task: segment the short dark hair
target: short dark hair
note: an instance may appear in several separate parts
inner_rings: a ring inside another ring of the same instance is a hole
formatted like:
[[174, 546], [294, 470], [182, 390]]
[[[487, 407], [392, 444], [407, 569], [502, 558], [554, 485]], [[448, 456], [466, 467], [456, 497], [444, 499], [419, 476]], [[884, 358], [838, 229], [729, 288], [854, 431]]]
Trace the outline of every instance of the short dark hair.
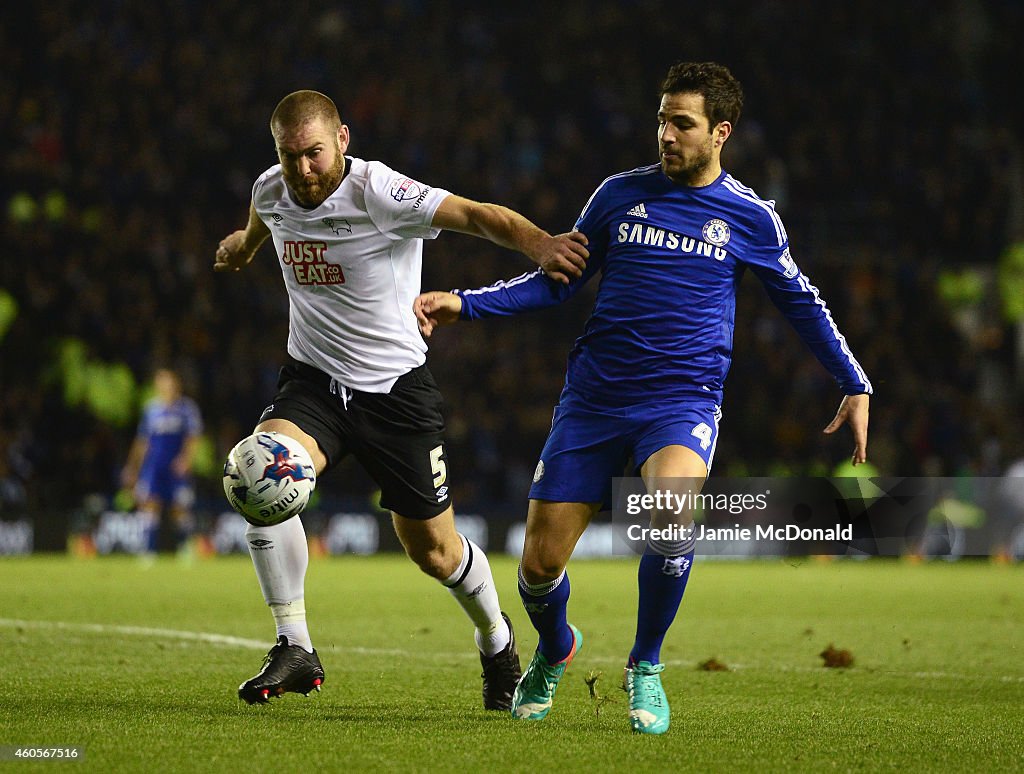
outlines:
[[711, 128], [725, 120], [735, 126], [739, 120], [743, 103], [743, 92], [741, 84], [731, 73], [727, 67], [714, 62], [679, 62], [671, 67], [661, 86], [660, 95], [691, 92], [698, 93], [704, 97], [705, 111]]
[[329, 127], [336, 128], [341, 125], [340, 115], [334, 101], [320, 92], [309, 90], [301, 90], [289, 94], [280, 101], [273, 112], [270, 123], [272, 133], [278, 127], [286, 127], [299, 126], [317, 118], [322, 118]]

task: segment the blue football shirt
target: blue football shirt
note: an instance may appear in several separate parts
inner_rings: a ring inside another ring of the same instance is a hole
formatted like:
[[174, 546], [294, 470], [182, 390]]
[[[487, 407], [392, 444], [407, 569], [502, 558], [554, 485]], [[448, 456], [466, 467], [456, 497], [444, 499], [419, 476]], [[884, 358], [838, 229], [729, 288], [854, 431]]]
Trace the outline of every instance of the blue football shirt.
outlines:
[[565, 386], [610, 407], [700, 395], [721, 403], [724, 381], [731, 365], [737, 288], [745, 269], [754, 271], [773, 301], [846, 394], [872, 393], [872, 386], [815, 287], [799, 269], [790, 252], [788, 236], [772, 201], [765, 201], [724, 171], [711, 185], [690, 188], [672, 182], [657, 164], [610, 176], [595, 190], [576, 223], [576, 229], [588, 236], [591, 256], [583, 276], [567, 285], [550, 280], [539, 270], [480, 289], [455, 291], [463, 298], [462, 319], [507, 315], [550, 306], [568, 299], [596, 274], [601, 274], [594, 310], [570, 353]]
[[150, 401], [144, 409], [138, 432], [148, 442], [146, 455], [142, 465], [141, 477], [154, 474], [168, 467], [184, 446], [185, 440], [202, 432], [202, 423], [199, 409], [196, 403], [188, 397], [181, 397], [170, 403], [163, 403], [157, 400]]

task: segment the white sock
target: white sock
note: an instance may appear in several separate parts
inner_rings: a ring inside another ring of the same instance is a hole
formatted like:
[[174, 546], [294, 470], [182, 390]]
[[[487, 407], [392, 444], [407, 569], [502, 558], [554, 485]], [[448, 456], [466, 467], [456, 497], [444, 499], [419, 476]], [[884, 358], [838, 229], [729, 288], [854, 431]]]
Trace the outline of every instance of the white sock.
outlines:
[[277, 627], [277, 634], [287, 636], [290, 644], [299, 645], [308, 651], [313, 649], [305, 619], [304, 596], [304, 578], [308, 563], [308, 545], [300, 518], [295, 516], [277, 525], [264, 527], [249, 524], [246, 531], [246, 538], [250, 553], [265, 601], [271, 608]]
[[459, 533], [463, 548], [463, 554], [459, 565], [444, 584], [476, 627], [475, 640], [478, 648], [487, 657], [493, 656], [505, 648], [510, 640], [509, 628], [502, 617], [497, 594], [488, 560], [483, 550]]
[[276, 634], [286, 636], [290, 645], [299, 646], [311, 653], [313, 649], [305, 617], [304, 599], [300, 599], [287, 603], [270, 605], [276, 624]]

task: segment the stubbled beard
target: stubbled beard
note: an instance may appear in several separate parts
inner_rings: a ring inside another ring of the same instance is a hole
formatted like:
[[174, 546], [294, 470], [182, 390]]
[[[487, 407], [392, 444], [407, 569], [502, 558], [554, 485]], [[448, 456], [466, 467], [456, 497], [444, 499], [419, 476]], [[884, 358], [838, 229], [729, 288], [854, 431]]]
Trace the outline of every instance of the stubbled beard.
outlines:
[[698, 155], [688, 160], [676, 157], [674, 170], [670, 171], [667, 167], [667, 161], [663, 158], [661, 164], [664, 173], [674, 181], [689, 184], [702, 178], [712, 162], [711, 148], [702, 150]]
[[337, 188], [343, 176], [345, 165], [345, 159], [339, 148], [334, 164], [328, 170], [315, 176], [312, 180], [290, 174], [285, 174], [285, 180], [298, 203], [306, 207], [315, 207], [319, 205]]

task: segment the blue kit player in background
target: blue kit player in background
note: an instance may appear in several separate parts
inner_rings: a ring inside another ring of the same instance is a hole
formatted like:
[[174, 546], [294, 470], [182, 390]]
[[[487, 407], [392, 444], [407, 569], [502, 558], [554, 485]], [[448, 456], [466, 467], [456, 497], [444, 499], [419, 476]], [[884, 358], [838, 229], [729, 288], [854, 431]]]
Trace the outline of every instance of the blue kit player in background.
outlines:
[[154, 554], [158, 547], [160, 517], [166, 509], [176, 525], [178, 549], [182, 551], [187, 548], [193, 527], [191, 510], [194, 499], [191, 471], [202, 428], [201, 414], [195, 401], [184, 395], [180, 376], [173, 370], [161, 368], [154, 373], [154, 397], [146, 405], [122, 475], [122, 485], [133, 492], [137, 509], [147, 516], [147, 553]]
[[[772, 206], [721, 168], [720, 153], [738, 120], [743, 98], [741, 86], [726, 67], [713, 63], [681, 63], [672, 67], [663, 83], [657, 119], [660, 163], [613, 175], [599, 186], [582, 211], [575, 228], [588, 238], [589, 261], [581, 279], [560, 286], [537, 271], [478, 290], [425, 293], [414, 304], [422, 335], [429, 336], [437, 325], [542, 308], [567, 300], [598, 272], [601, 276], [594, 311], [569, 355], [566, 380], [531, 487], [524, 549], [518, 582], [524, 605], [539, 636], [539, 646], [514, 695], [512, 712], [517, 718], [540, 720], [548, 714], [560, 678], [584, 641], [565, 616], [570, 584], [565, 568], [579, 537], [602, 505], [610, 503], [611, 483], [631, 459], [648, 490], [663, 489], [658, 482], [704, 482], [711, 468], [720, 423], [724, 381], [731, 362], [737, 286], [748, 267], [762, 281], [769, 295], [846, 395], [826, 434], [849, 422], [854, 438], [853, 465], [866, 461], [870, 383], [817, 291], [793, 260], [785, 227]], [[661, 734], [670, 726], [669, 706], [661, 682], [660, 648], [681, 601], [693, 560], [693, 534], [681, 540], [648, 541], [638, 569], [639, 598], [636, 637], [624, 669], [631, 728], [635, 733]], [[652, 526], [692, 523], [692, 514], [651, 512]]]

